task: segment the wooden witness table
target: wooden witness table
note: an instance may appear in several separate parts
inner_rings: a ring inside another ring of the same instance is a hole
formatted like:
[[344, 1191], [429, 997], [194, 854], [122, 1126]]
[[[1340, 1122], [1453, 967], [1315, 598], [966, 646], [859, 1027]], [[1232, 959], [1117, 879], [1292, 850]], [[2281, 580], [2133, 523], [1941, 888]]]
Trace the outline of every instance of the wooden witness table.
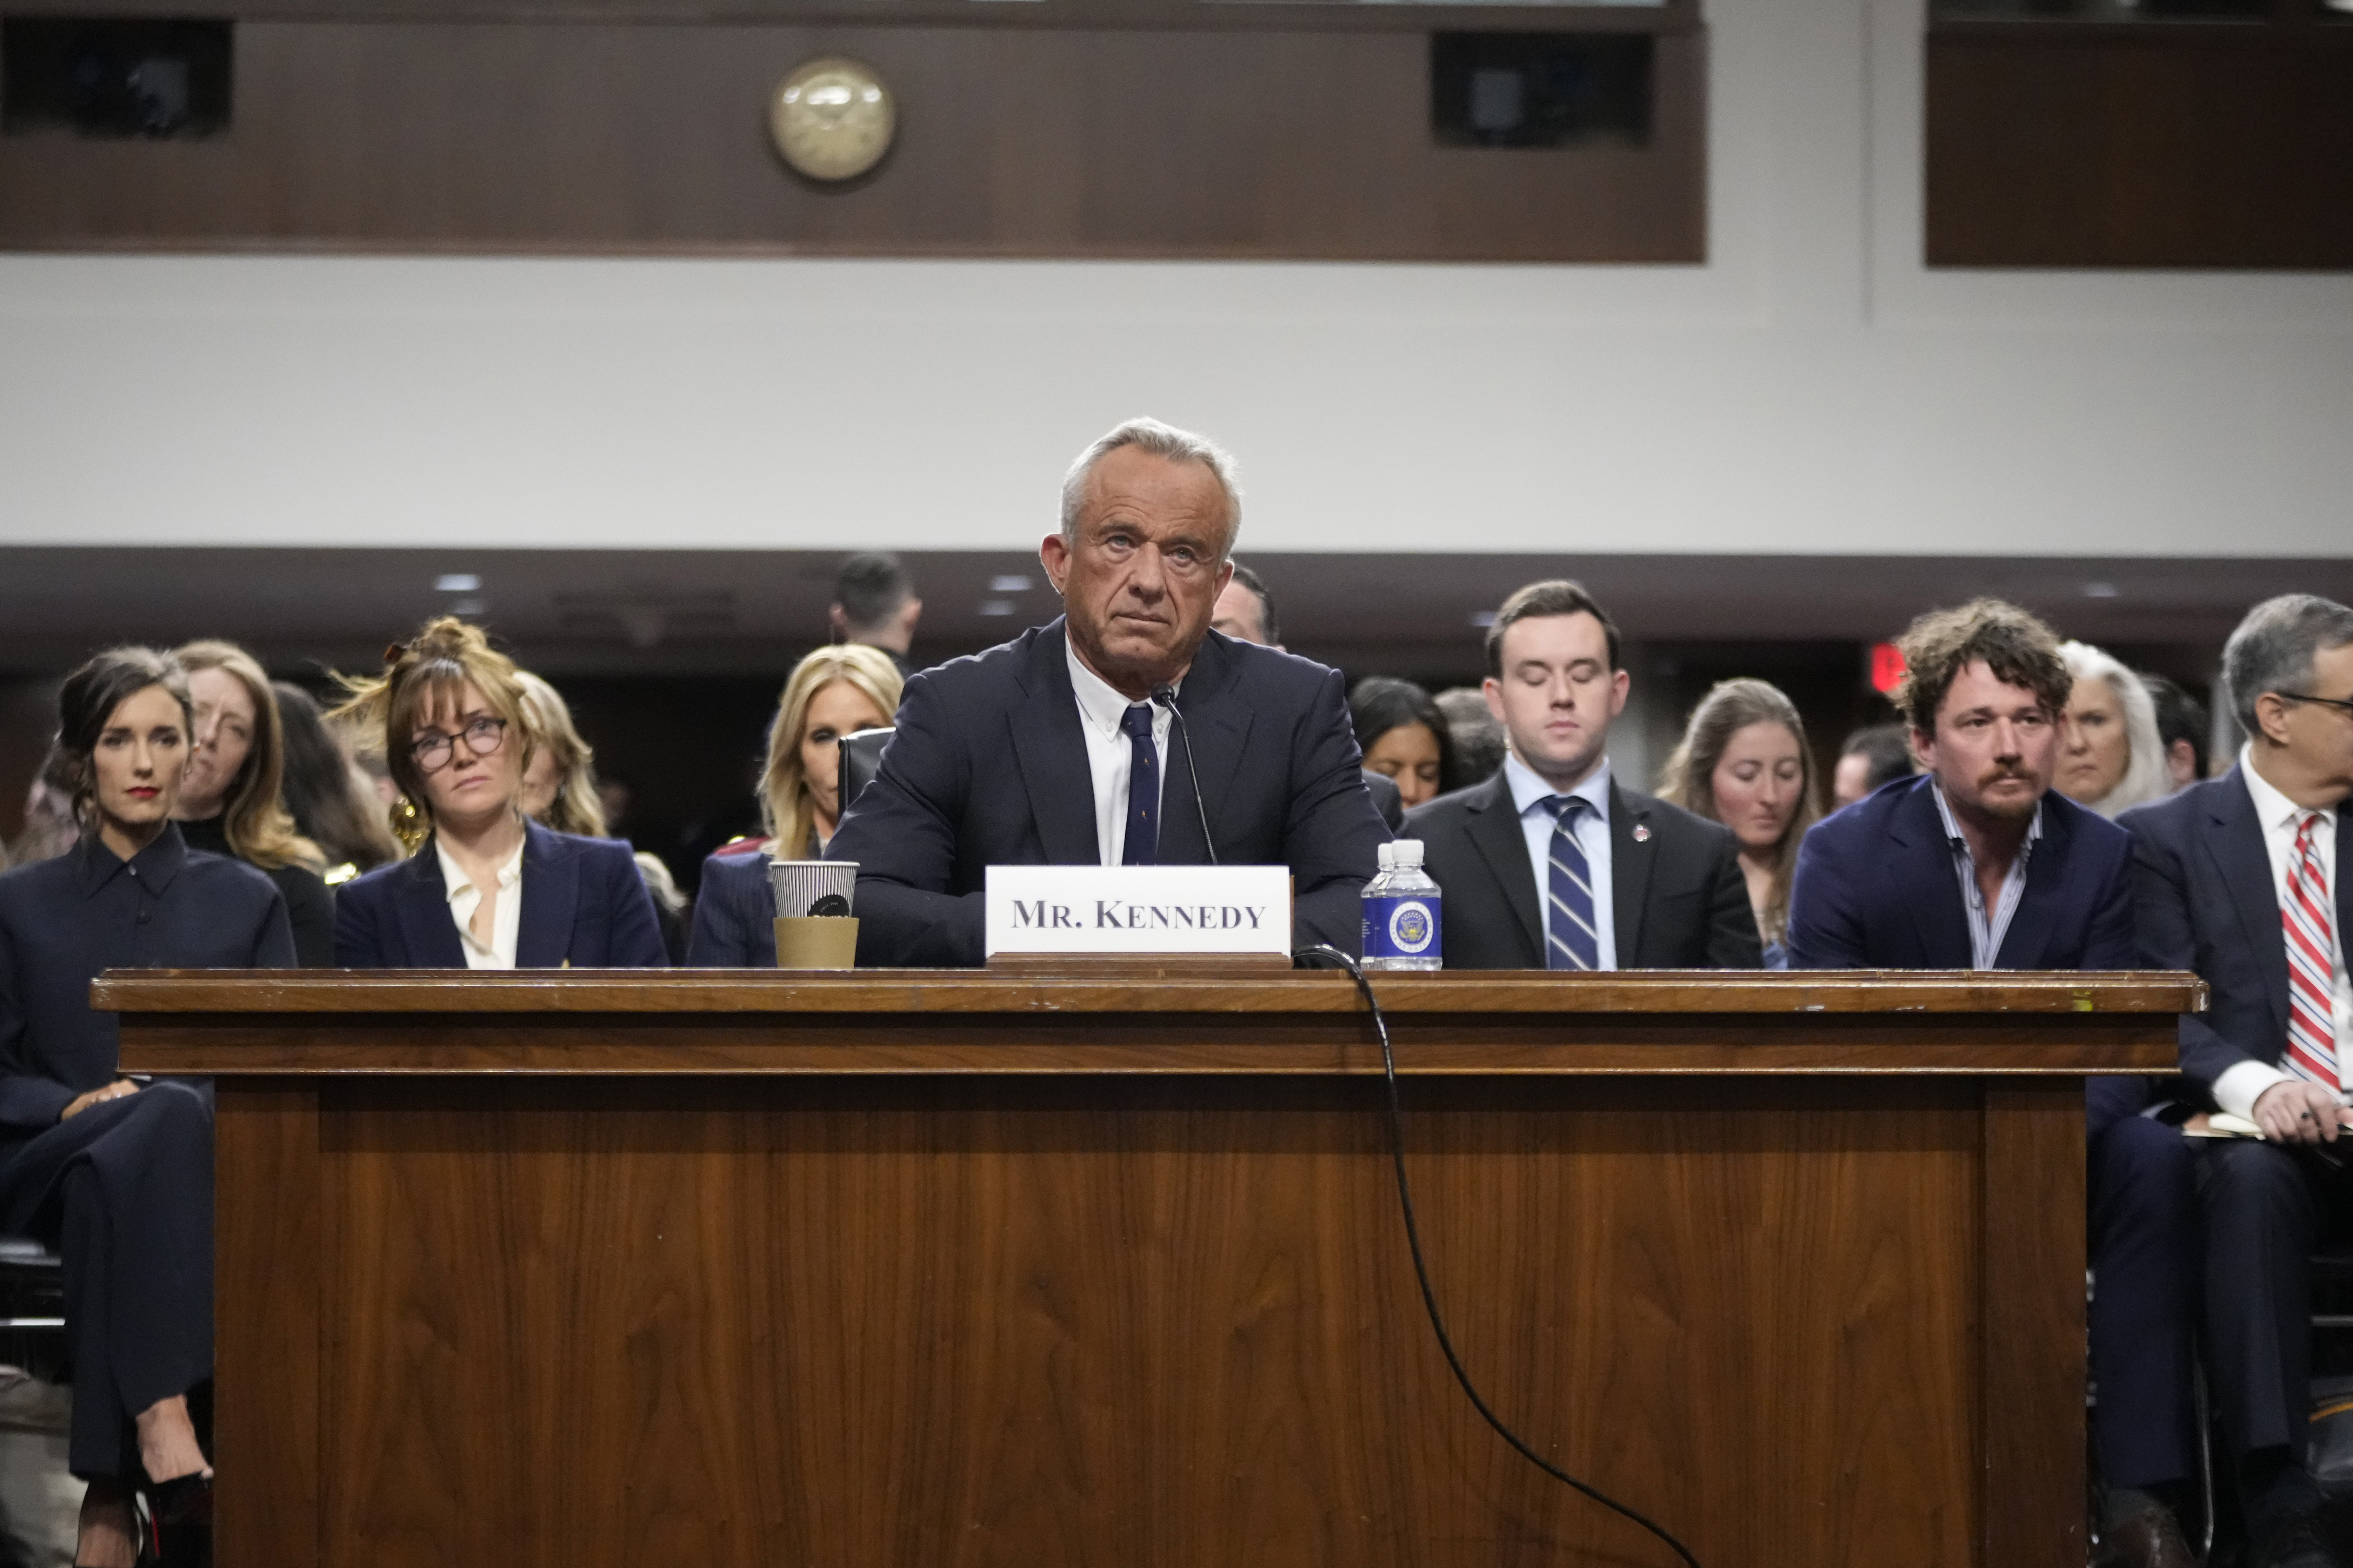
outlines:
[[[1665, 1548], [1529, 1467], [1487, 1430], [1451, 1381], [1421, 1310], [1398, 1215], [1375, 1035], [1344, 976], [1069, 973], [109, 973], [96, 1003], [121, 1012], [124, 1069], [218, 1079], [217, 1560], [229, 1568], [701, 1565], [1628, 1565], [1672, 1563]], [[2084, 1074], [2170, 1069], [2177, 1013], [2203, 1004], [2187, 975], [1459, 973], [1377, 977], [1404, 1076], [1409, 1167], [1437, 1291], [1466, 1364], [1503, 1416], [1551, 1459], [1668, 1525], [1712, 1568], [2082, 1568], [2084, 1553]]]

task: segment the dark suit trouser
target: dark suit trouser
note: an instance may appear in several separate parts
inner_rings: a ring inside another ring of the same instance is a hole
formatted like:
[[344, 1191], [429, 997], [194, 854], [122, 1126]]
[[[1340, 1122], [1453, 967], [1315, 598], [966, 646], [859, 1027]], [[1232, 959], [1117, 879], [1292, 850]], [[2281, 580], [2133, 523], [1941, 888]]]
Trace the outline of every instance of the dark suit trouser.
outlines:
[[206, 1091], [190, 1084], [166, 1080], [119, 1100], [95, 1104], [17, 1149], [0, 1168], [0, 1231], [36, 1237], [58, 1249], [63, 1267], [67, 1332], [74, 1384], [69, 1466], [81, 1479], [139, 1474], [135, 1415], [164, 1399], [185, 1394], [211, 1375], [213, 1329], [213, 1124]]
[[2193, 1472], [2194, 1430], [2189, 1358], [2195, 1297], [2195, 1209], [2191, 1152], [2179, 1130], [2139, 1116], [2126, 1116], [2097, 1134], [2088, 1150], [2089, 1252], [2096, 1280], [2088, 1321], [2092, 1370], [2097, 1394], [2093, 1433], [2101, 1478], [2110, 1487], [2144, 1488], [2185, 1479]]
[[2207, 1140], [2196, 1162], [2206, 1241], [2205, 1300], [2206, 1353], [2225, 1442], [2234, 1462], [2257, 1450], [2286, 1447], [2300, 1464], [2306, 1457], [2310, 1406], [2311, 1291], [2309, 1258], [2320, 1236], [2343, 1232], [2343, 1217], [2353, 1204], [2353, 1177], [2309, 1153], [2251, 1140]]

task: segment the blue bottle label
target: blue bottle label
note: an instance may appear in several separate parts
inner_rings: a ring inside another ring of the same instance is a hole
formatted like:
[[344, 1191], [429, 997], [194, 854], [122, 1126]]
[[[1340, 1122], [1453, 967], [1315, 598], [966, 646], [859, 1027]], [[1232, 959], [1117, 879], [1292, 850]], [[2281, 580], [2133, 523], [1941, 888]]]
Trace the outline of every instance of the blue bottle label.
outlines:
[[1441, 900], [1429, 893], [1415, 893], [1367, 898], [1363, 900], [1363, 953], [1366, 958], [1442, 957]]

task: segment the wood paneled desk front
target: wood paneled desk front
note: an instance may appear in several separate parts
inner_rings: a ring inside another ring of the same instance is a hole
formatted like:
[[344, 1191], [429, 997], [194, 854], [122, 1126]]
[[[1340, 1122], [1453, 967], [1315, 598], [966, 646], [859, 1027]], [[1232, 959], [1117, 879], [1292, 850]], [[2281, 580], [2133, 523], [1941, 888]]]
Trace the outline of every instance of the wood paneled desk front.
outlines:
[[[218, 1554], [227, 1568], [810, 1564], [812, 1568], [1668, 1563], [1662, 1547], [1540, 1474], [1488, 1433], [1451, 1382], [1419, 1305], [1397, 1207], [1376, 1038], [1351, 985], [1337, 974], [1129, 975], [1103, 973], [109, 974], [94, 994], [122, 1014], [125, 1070], [215, 1075], [218, 1084]], [[1501, 1414], [1543, 1453], [1681, 1533], [1708, 1568], [2082, 1568], [2084, 1550], [2084, 1074], [2171, 1068], [2176, 1014], [2202, 1001], [2188, 975], [1434, 974], [1378, 978], [1403, 1073], [1409, 1162], [1437, 1291], [1466, 1363]]]

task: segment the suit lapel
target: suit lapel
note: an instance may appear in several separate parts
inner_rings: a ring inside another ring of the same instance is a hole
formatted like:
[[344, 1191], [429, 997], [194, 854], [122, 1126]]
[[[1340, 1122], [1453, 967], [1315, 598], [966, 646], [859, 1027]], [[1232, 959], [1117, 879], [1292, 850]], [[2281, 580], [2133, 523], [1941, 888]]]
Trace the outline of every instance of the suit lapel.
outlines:
[[[1619, 969], [1637, 967], [1652, 859], [1648, 807], [1633, 807], [1612, 773], [1609, 783], [1609, 830], [1616, 960]], [[1634, 834], [1638, 826], [1644, 829], [1639, 840]]]
[[1011, 752], [1030, 802], [1033, 823], [1049, 864], [1100, 864], [1091, 766], [1067, 664], [1064, 623], [1059, 618], [1036, 637], [1023, 683], [1024, 697], [1010, 714]]
[[430, 839], [402, 866], [396, 881], [396, 907], [400, 926], [414, 966], [427, 968], [467, 968], [464, 949], [452, 915], [436, 845]]
[[1932, 795], [1933, 784], [1926, 776], [1915, 784], [1896, 804], [1890, 818], [1889, 836], [1896, 851], [1886, 863], [1886, 870], [1899, 879], [1899, 885], [1919, 890], [1902, 900], [1910, 911], [1925, 967], [1969, 969], [1974, 957], [1967, 914], [1949, 846]]
[[[1176, 697], [1177, 707], [1184, 718], [1183, 728], [1172, 727], [1161, 795], [1158, 859], [1161, 864], [1207, 864], [1208, 859], [1200, 827], [1204, 815], [1213, 829], [1225, 821], [1220, 808], [1245, 749], [1254, 715], [1248, 707], [1222, 699], [1238, 677], [1240, 661], [1219, 636], [1206, 637]], [[1201, 798], [1197, 807], [1193, 787], [1193, 773], [1199, 773]], [[1191, 749], [1191, 767], [1186, 763], [1188, 738]]]
[[515, 962], [516, 968], [557, 968], [566, 963], [579, 897], [580, 858], [552, 832], [533, 823], [527, 824], [520, 888], [521, 900]]
[[1495, 879], [1503, 897], [1523, 931], [1530, 967], [1546, 968], [1546, 949], [1538, 890], [1523, 826], [1504, 773], [1500, 770], [1469, 799], [1466, 835]]
[[[2230, 896], [2245, 939], [2262, 973], [2275, 1040], [2284, 1043], [2288, 1014], [2288, 969], [2278, 896], [2272, 873], [2267, 845], [2253, 798], [2238, 767], [2233, 767], [2214, 792], [2204, 819], [2203, 846]], [[2344, 865], [2344, 819], [2340, 815], [2338, 861]], [[2340, 911], [2345, 902], [2341, 877], [2337, 892]]]

